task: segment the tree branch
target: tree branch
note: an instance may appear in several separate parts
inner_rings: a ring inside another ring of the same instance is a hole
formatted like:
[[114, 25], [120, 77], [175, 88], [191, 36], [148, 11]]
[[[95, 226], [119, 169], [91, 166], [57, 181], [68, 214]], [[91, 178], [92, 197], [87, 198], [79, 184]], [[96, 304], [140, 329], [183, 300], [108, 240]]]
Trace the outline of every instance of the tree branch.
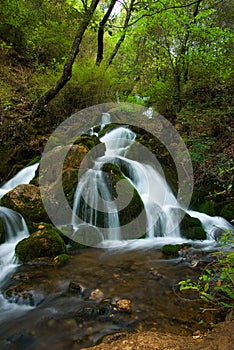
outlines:
[[62, 76], [58, 80], [53, 87], [48, 90], [45, 94], [40, 97], [36, 103], [33, 108], [32, 117], [39, 117], [44, 114], [45, 109], [50, 101], [54, 98], [72, 77], [72, 70], [73, 64], [78, 53], [79, 53], [80, 45], [82, 41], [83, 36], [92, 18], [98, 4], [100, 0], [92, 0], [89, 9], [83, 14], [82, 18], [79, 22], [79, 24], [76, 35], [73, 42], [70, 52], [67, 57], [66, 62], [64, 66]]

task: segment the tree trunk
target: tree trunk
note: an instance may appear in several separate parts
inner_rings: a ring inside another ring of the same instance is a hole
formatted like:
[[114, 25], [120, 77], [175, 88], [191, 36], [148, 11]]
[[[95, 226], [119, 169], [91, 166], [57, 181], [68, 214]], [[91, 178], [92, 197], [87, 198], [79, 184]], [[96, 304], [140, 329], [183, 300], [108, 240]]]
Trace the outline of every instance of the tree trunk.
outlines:
[[103, 55], [104, 45], [103, 46], [104, 30], [105, 26], [109, 18], [112, 11], [117, 0], [111, 0], [111, 2], [102, 20], [99, 25], [98, 34], [98, 49], [96, 61], [96, 65], [100, 65], [100, 64], [103, 59]]
[[82, 41], [83, 36], [92, 18], [98, 4], [100, 0], [93, 0], [88, 10], [86, 10], [81, 21], [79, 22], [79, 26], [71, 48], [71, 50], [67, 57], [66, 62], [64, 66], [62, 75], [52, 88], [49, 89], [45, 94], [40, 97], [34, 106], [32, 113], [32, 117], [39, 117], [43, 115], [48, 104], [60, 91], [72, 77], [72, 70], [73, 64], [78, 53], [79, 53], [80, 45]]
[[124, 24], [123, 29], [123, 33], [120, 38], [116, 44], [114, 49], [111, 54], [108, 61], [108, 63], [109, 67], [112, 63], [120, 48], [125, 38], [128, 25], [129, 25], [129, 23], [133, 9], [134, 4], [135, 0], [131, 0], [129, 7], [129, 8], [126, 9], [126, 15]]

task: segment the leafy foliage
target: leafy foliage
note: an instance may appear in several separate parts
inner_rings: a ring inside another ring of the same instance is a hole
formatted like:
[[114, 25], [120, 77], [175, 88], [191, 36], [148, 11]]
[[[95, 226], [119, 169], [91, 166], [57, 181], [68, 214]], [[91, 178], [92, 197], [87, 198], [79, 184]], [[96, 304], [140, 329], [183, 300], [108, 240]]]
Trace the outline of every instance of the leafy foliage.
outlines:
[[183, 280], [178, 283], [180, 291], [188, 290], [192, 290], [197, 291], [201, 299], [208, 303], [210, 303], [218, 309], [220, 310], [227, 309], [234, 309], [234, 241], [234, 237], [233, 232], [227, 232], [222, 238], [222, 249], [218, 252], [214, 254], [214, 258], [212, 262], [208, 265], [200, 276], [197, 281], [193, 281], [190, 279]]

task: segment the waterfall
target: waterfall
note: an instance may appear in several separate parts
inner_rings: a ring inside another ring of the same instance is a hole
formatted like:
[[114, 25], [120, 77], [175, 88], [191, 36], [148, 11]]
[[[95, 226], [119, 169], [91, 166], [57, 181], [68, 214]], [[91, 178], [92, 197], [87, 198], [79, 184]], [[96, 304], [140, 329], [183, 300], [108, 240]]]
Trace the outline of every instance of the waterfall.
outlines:
[[18, 265], [15, 260], [15, 248], [18, 242], [25, 238], [29, 235], [28, 231], [27, 226], [22, 216], [18, 213], [10, 209], [0, 206], [0, 218], [2, 222], [4, 228], [5, 236], [5, 242], [0, 245], [0, 268], [1, 272], [0, 277], [0, 321], [5, 320], [12, 317], [16, 317], [16, 314], [24, 312], [29, 309], [29, 306], [23, 305], [18, 305], [14, 303], [10, 303], [3, 295], [3, 287], [7, 277], [12, 274]]
[[[121, 170], [124, 177], [136, 190], [140, 196], [143, 203], [147, 220], [147, 224], [145, 230], [147, 237], [152, 238], [156, 236], [167, 236], [180, 237], [179, 225], [175, 224], [178, 222], [178, 211], [173, 210], [173, 208], [178, 208], [178, 203], [172, 191], [164, 178], [151, 165], [142, 163], [127, 158], [126, 153], [135, 140], [136, 134], [123, 125], [110, 131], [99, 140], [104, 143], [106, 147], [105, 155], [96, 159], [94, 166], [83, 175], [78, 184], [74, 198], [72, 224], [75, 230], [83, 229], [85, 225], [94, 227], [98, 230], [102, 239], [107, 240], [121, 239], [121, 229], [119, 222], [117, 204], [112, 198], [104, 178], [102, 168], [105, 163], [111, 163], [118, 166]], [[104, 213], [105, 222], [100, 225], [99, 218], [100, 212]], [[107, 228], [106, 235], [100, 233], [99, 226]]]
[[25, 168], [20, 171], [11, 179], [2, 186], [0, 188], [0, 198], [8, 192], [17, 186], [21, 184], [27, 184], [32, 180], [39, 165], [39, 163], [36, 163], [32, 165]]
[[[146, 217], [146, 225], [145, 230], [146, 238], [154, 239], [156, 237], [161, 237], [177, 239], [181, 238], [179, 224], [181, 220], [181, 212], [186, 213], [192, 217], [198, 218], [207, 234], [207, 239], [213, 239], [214, 229], [217, 227], [224, 230], [234, 228], [225, 219], [218, 217], [213, 217], [197, 212], [183, 209], [179, 204], [164, 176], [152, 165], [127, 158], [127, 152], [135, 140], [136, 134], [126, 126], [120, 126], [107, 132], [100, 140], [106, 147], [105, 155], [96, 159], [93, 168], [88, 170], [81, 178], [78, 184], [74, 198], [72, 224], [73, 228], [77, 231], [82, 230], [86, 227], [90, 227], [98, 232], [98, 241], [113, 240], [121, 240], [121, 228], [119, 223], [118, 208], [109, 191], [102, 169], [105, 163], [111, 163], [118, 166], [124, 177], [136, 190], [140, 196], [143, 203]], [[109, 115], [104, 115], [103, 124], [110, 123]], [[102, 216], [104, 222], [100, 223], [100, 212]], [[103, 228], [105, 232], [103, 235]]]
[[2, 224], [4, 228], [5, 238], [5, 242], [0, 245], [0, 265], [1, 269], [0, 282], [0, 293], [1, 291], [1, 287], [7, 275], [11, 273], [15, 269], [17, 265], [15, 262], [14, 251], [15, 253], [15, 247], [19, 241], [28, 236], [29, 234], [26, 224], [22, 216], [18, 213], [8, 208], [0, 206], [0, 217]]
[[101, 124], [101, 130], [103, 130], [105, 126], [111, 122], [111, 117], [109, 113], [105, 112], [102, 113]]

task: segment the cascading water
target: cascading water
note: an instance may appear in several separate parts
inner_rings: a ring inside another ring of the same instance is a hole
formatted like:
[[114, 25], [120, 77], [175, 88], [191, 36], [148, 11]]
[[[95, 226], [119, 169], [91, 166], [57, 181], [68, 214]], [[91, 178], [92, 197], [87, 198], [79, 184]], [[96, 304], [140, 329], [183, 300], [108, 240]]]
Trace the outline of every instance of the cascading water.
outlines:
[[[165, 179], [153, 166], [127, 158], [126, 153], [135, 140], [136, 136], [127, 126], [120, 126], [106, 133], [100, 140], [106, 147], [105, 155], [96, 159], [94, 166], [85, 173], [78, 184], [74, 199], [72, 224], [76, 231], [87, 225], [96, 229], [99, 233], [99, 239], [104, 240], [121, 240], [121, 227], [119, 227], [118, 208], [110, 193], [104, 177], [102, 169], [105, 163], [111, 163], [118, 166], [121, 170], [124, 176], [138, 192], [144, 205], [145, 212], [147, 220], [145, 231], [146, 237], [151, 238], [163, 236], [177, 239], [181, 237], [179, 225], [181, 216], [181, 211], [183, 211], [172, 191]], [[185, 210], [187, 214], [200, 220], [204, 229], [207, 233], [207, 239], [213, 239], [212, 233], [215, 227], [223, 229], [232, 229], [232, 225], [228, 223], [225, 219], [217, 217], [213, 217], [193, 211]], [[99, 215], [100, 211], [106, 213], [106, 218], [104, 223], [100, 224], [99, 219]], [[105, 236], [103, 230], [99, 230], [99, 226], [107, 228]], [[105, 124], [104, 121], [100, 128], [103, 129]], [[107, 123], [110, 122], [108, 114]]]
[[10, 180], [0, 187], [0, 198], [8, 192], [17, 186], [21, 184], [27, 184], [31, 181], [34, 176], [37, 169], [39, 165], [39, 163], [36, 163], [23, 169], [18, 173]]
[[[105, 163], [111, 163], [119, 166], [122, 171], [124, 176], [138, 192], [144, 205], [147, 221], [147, 226], [145, 230], [148, 237], [152, 238], [163, 234], [178, 237], [180, 234], [178, 225], [174, 225], [176, 220], [178, 220], [176, 212], [170, 208], [178, 207], [177, 201], [165, 180], [152, 166], [135, 161], [127, 158], [126, 153], [135, 140], [136, 134], [126, 127], [118, 127], [103, 136], [100, 140], [106, 147], [106, 151], [104, 156], [97, 159], [94, 165], [93, 169], [88, 170], [81, 179], [78, 185], [74, 199], [72, 224], [75, 229], [83, 228], [85, 224], [93, 226], [98, 230], [98, 219], [99, 211], [106, 213], [107, 220], [103, 226], [108, 228], [106, 237], [101, 237], [105, 240], [121, 239], [121, 230], [119, 226], [118, 209], [116, 204], [112, 199], [107, 185], [104, 178], [102, 169]], [[154, 219], [159, 215], [158, 220]], [[77, 220], [78, 216], [82, 220]], [[102, 206], [100, 209], [100, 202]]]
[[15, 256], [14, 254], [17, 243], [28, 236], [29, 234], [26, 224], [22, 216], [18, 213], [8, 208], [0, 206], [0, 217], [2, 224], [4, 228], [4, 243], [0, 244], [0, 267], [1, 271], [0, 280], [0, 320], [10, 315], [6, 315], [11, 311], [14, 312], [18, 309], [18, 305], [11, 305], [11, 309], [9, 303], [2, 294], [2, 288], [7, 277], [15, 270], [18, 265], [15, 261]]
[[[15, 260], [15, 248], [18, 242], [25, 238], [29, 235], [28, 229], [24, 219], [21, 214], [10, 209], [5, 207], [0, 206], [0, 219], [4, 232], [0, 238], [1, 239], [0, 250], [0, 267], [1, 271], [0, 280], [0, 320], [10, 316], [10, 314], [15, 312], [19, 309], [19, 305], [11, 304], [11, 308], [9, 303], [2, 294], [2, 288], [5, 282], [7, 277], [15, 270], [18, 265]], [[39, 162], [31, 166], [24, 168], [11, 179], [0, 188], [0, 198], [8, 192], [17, 186], [21, 184], [28, 184], [32, 180], [39, 165]], [[25, 310], [21, 306], [20, 311]]]
[[1, 268], [0, 285], [1, 288], [1, 282], [5, 280], [6, 275], [10, 272], [17, 266], [14, 262], [14, 249], [17, 243], [21, 240], [29, 235], [28, 231], [27, 226], [22, 216], [18, 213], [8, 208], [0, 206], [0, 218], [4, 228], [4, 240], [5, 242], [0, 245], [0, 264]]

